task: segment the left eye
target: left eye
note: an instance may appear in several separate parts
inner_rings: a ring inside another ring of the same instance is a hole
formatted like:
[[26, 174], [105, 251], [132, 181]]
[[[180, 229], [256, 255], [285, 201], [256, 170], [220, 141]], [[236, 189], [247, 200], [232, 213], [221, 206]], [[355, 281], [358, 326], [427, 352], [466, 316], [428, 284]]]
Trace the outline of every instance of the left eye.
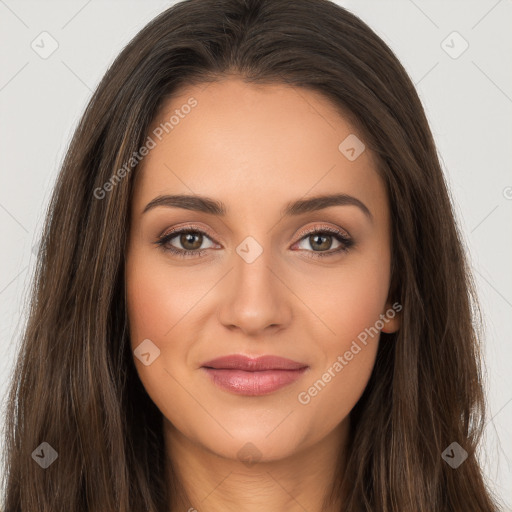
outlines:
[[323, 249], [320, 251], [313, 251], [316, 252], [323, 252], [327, 250], [332, 248], [332, 239], [334, 239], [339, 243], [338, 248], [341, 244], [340, 237], [333, 234], [329, 232], [315, 231], [317, 232], [310, 233], [303, 237], [298, 243], [306, 243], [311, 247], [315, 247], [318, 249]]
[[[322, 258], [337, 255], [343, 253], [347, 253], [354, 244], [354, 240], [340, 231], [332, 228], [317, 228], [303, 234], [302, 238], [298, 241], [300, 245], [303, 241], [313, 248], [322, 249], [320, 250], [306, 251], [311, 253], [309, 257], [314, 258]], [[326, 250], [331, 249], [333, 237], [338, 242], [339, 246], [333, 250]]]

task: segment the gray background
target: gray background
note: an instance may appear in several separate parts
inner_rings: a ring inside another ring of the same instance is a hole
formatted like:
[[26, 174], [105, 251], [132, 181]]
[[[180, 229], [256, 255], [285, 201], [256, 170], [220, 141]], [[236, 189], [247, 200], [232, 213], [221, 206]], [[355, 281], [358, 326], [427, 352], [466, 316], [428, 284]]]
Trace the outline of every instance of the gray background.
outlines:
[[[485, 356], [487, 369], [486, 386], [489, 403], [489, 419], [480, 457], [490, 485], [512, 509], [512, 342], [510, 338], [512, 327], [512, 249], [511, 234], [512, 194], [511, 150], [512, 143], [512, 0], [446, 1], [354, 1], [337, 1], [360, 17], [382, 37], [398, 56], [416, 85], [431, 125], [470, 256], [486, 320]], [[88, 0], [44, 1], [0, 0], [0, 45], [2, 49], [0, 72], [0, 221], [2, 245], [0, 256], [0, 398], [4, 397], [23, 326], [28, 289], [35, 262], [33, 247], [37, 242], [51, 190], [68, 143], [89, 97], [109, 65], [127, 42], [149, 21], [174, 2], [153, 0], [141, 2]], [[46, 30], [58, 44], [56, 51], [45, 60], [31, 48], [32, 42], [51, 49], [49, 36], [39, 36]], [[458, 56], [466, 40], [468, 49]]]

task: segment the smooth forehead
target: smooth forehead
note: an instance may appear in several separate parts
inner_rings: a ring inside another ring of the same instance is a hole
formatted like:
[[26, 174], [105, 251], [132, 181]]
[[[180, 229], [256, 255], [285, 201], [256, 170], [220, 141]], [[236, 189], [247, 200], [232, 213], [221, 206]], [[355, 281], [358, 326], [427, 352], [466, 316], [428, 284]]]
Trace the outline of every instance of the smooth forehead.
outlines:
[[[342, 106], [331, 101], [318, 91], [308, 88], [277, 82], [262, 83], [258, 82], [250, 82], [237, 75], [227, 75], [212, 82], [184, 85], [175, 90], [171, 97], [160, 109], [152, 124], [152, 128], [169, 119], [174, 112], [178, 111], [193, 97], [198, 103], [199, 109], [195, 107], [197, 117], [197, 111], [202, 112], [205, 117], [220, 110], [224, 113], [218, 119], [219, 123], [230, 119], [229, 112], [236, 112], [240, 115], [231, 118], [234, 127], [240, 127], [241, 115], [249, 113], [251, 129], [255, 129], [258, 120], [280, 124], [288, 119], [291, 125], [298, 118], [308, 117], [311, 124], [311, 116], [317, 116], [319, 123], [334, 131], [356, 133], [355, 118]], [[267, 130], [272, 131], [272, 127], [267, 124]]]
[[[258, 84], [245, 82], [242, 78], [232, 76], [213, 82], [182, 86], [162, 107], [151, 125], [148, 133], [155, 141], [155, 146], [143, 160], [138, 177], [138, 197], [143, 196], [146, 202], [158, 193], [185, 192], [209, 195], [220, 198], [244, 195], [248, 199], [258, 192], [269, 197], [273, 192], [280, 203], [287, 196], [294, 199], [309, 194], [319, 194], [336, 191], [354, 194], [371, 202], [370, 196], [383, 196], [383, 185], [377, 172], [375, 159], [371, 151], [366, 150], [354, 161], [347, 160], [338, 147], [349, 136], [357, 136], [362, 142], [363, 136], [335, 104], [317, 91], [279, 83]], [[154, 136], [155, 130], [159, 130], [161, 140]]]

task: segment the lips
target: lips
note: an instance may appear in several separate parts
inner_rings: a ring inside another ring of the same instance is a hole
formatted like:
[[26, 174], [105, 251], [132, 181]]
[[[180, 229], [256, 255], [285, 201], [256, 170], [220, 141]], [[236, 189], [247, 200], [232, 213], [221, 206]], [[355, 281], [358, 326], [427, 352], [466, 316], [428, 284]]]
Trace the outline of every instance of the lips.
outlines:
[[217, 358], [202, 364], [203, 367], [218, 369], [236, 369], [246, 371], [284, 370], [295, 370], [307, 367], [307, 365], [289, 359], [271, 355], [262, 356], [254, 359], [246, 356], [235, 354]]
[[251, 396], [268, 394], [278, 390], [298, 380], [308, 369], [308, 365], [285, 358], [271, 355], [263, 356], [254, 359], [246, 356], [235, 354], [214, 359], [203, 363], [201, 369], [206, 372], [215, 385], [222, 389], [237, 394]]

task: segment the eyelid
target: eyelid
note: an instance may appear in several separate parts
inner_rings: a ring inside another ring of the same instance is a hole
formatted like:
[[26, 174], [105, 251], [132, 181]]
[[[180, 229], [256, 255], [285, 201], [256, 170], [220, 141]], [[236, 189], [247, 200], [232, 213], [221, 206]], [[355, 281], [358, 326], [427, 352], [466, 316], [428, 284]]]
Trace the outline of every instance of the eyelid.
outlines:
[[330, 226], [318, 224], [300, 231], [298, 236], [300, 237], [298, 241], [307, 235], [318, 231], [327, 232], [344, 236], [346, 238], [352, 238], [350, 234], [347, 230], [340, 228], [336, 227], [336, 228]]
[[216, 240], [215, 239], [210, 230], [201, 225], [196, 225], [192, 223], [192, 224], [179, 225], [164, 231], [161, 235], [158, 236], [158, 239], [162, 239], [176, 232], [187, 231], [192, 231], [196, 230], [200, 232], [203, 232], [209, 236], [212, 240]]

